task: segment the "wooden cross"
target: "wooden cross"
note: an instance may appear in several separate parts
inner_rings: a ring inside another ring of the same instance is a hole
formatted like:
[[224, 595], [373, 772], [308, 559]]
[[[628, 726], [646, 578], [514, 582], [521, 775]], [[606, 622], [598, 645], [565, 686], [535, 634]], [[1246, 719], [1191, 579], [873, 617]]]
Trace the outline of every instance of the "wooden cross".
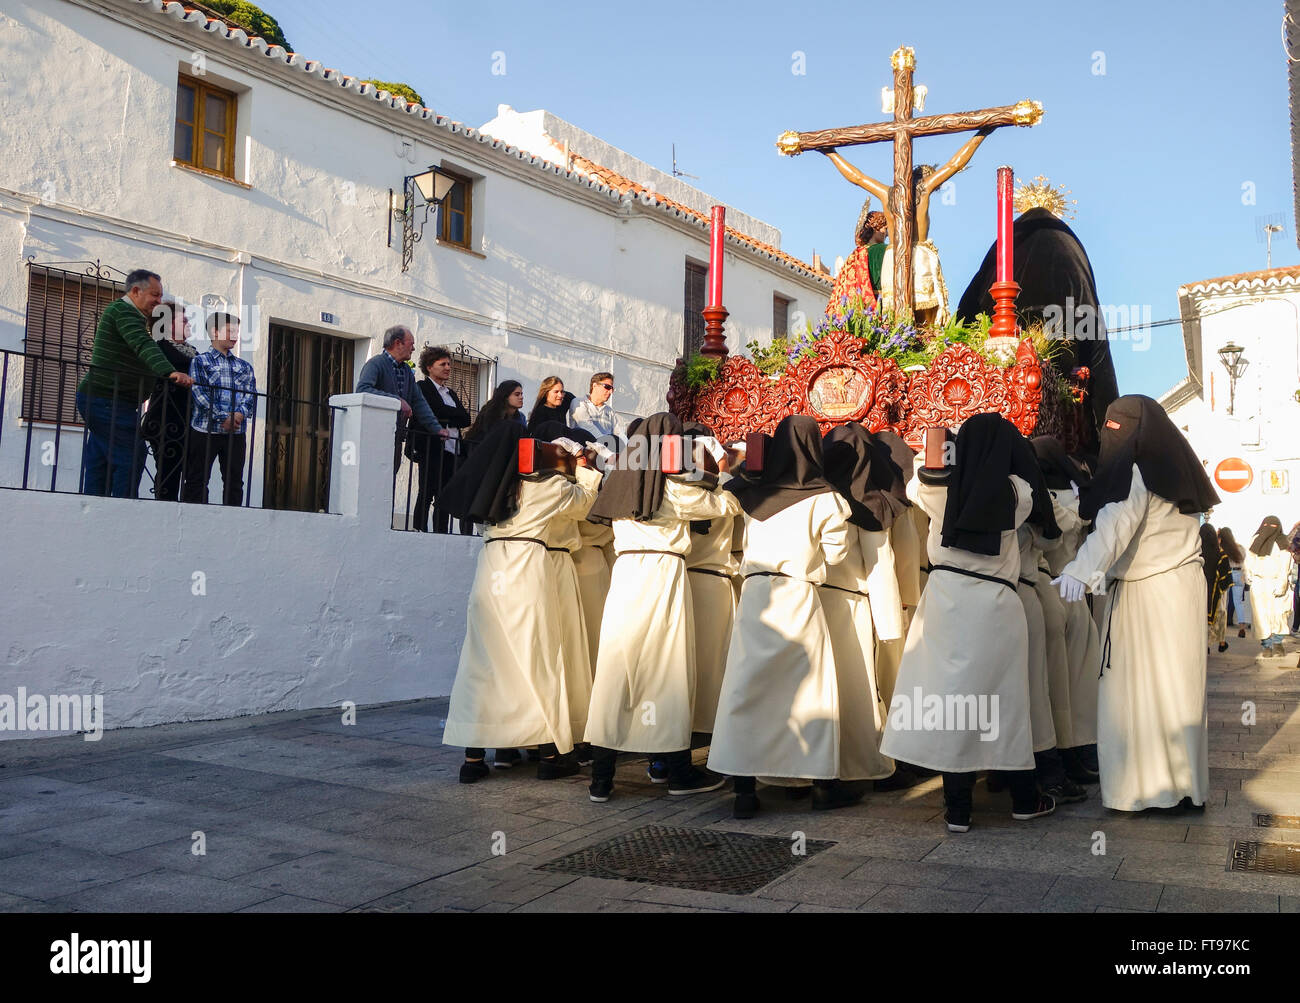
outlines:
[[1017, 104], [982, 110], [913, 118], [915, 54], [913, 48], [904, 46], [896, 50], [891, 57], [894, 80], [894, 116], [891, 122], [799, 133], [785, 132], [776, 143], [781, 154], [793, 156], [806, 151], [829, 150], [837, 147], [892, 142], [894, 155], [893, 192], [894, 211], [885, 206], [893, 221], [894, 309], [903, 308], [910, 317], [914, 304], [913, 267], [913, 232], [916, 215], [916, 206], [911, 178], [913, 170], [912, 142], [915, 137], [951, 134], [1009, 125], [1032, 126], [1042, 119], [1042, 105], [1035, 101], [1022, 101]]

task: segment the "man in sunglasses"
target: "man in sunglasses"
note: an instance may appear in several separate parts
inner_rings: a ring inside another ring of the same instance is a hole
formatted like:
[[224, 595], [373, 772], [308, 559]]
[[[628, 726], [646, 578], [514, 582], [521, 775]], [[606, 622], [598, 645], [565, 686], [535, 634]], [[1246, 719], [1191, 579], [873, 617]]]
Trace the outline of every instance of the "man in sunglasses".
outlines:
[[590, 379], [588, 399], [573, 402], [570, 412], [570, 422], [572, 426], [584, 429], [600, 439], [614, 438], [620, 441], [625, 440], [625, 431], [622, 419], [609, 402], [614, 391], [613, 376], [610, 372], [597, 372]]

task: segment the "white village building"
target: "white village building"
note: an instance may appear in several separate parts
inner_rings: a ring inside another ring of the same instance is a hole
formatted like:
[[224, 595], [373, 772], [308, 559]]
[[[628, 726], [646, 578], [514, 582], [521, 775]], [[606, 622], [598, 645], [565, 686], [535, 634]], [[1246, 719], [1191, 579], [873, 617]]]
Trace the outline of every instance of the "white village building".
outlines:
[[[1222, 501], [1208, 517], [1217, 526], [1229, 525], [1240, 542], [1247, 543], [1264, 516], [1277, 515], [1287, 530], [1300, 516], [1300, 269], [1292, 266], [1203, 280], [1182, 286], [1178, 291], [1188, 376], [1161, 398], [1162, 406], [1187, 436], [1213, 479]], [[1235, 385], [1219, 351], [1229, 345], [1241, 348]]]
[[[661, 410], [674, 361], [701, 338], [711, 198], [542, 110], [521, 114], [505, 106], [483, 129], [472, 128], [181, 5], [153, 0], [6, 0], [0, 19], [1, 114], [6, 155], [0, 164], [0, 495], [8, 541], [0, 560], [8, 601], [0, 641], [0, 693], [38, 684], [50, 692], [103, 692], [109, 726], [447, 694], [454, 672], [477, 541], [392, 532], [391, 413], [386, 401], [345, 397], [387, 326], [404, 323], [422, 344], [446, 344], [456, 352], [455, 386], [477, 406], [503, 378], [522, 381], [529, 409], [541, 378], [555, 374], [582, 397], [595, 370], [615, 373], [615, 405], [626, 417]], [[310, 403], [259, 413], [246, 473], [251, 507], [240, 510], [81, 497], [76, 492], [83, 431], [71, 400], [101, 308], [121, 293], [124, 273], [140, 266], [161, 273], [167, 291], [190, 303], [212, 294], [244, 317], [239, 353], [253, 365], [261, 391]], [[727, 343], [735, 350], [821, 312], [830, 276], [781, 251], [779, 230], [730, 208], [726, 264]], [[403, 186], [432, 166], [454, 179], [452, 192], [436, 212], [416, 208], [404, 264]], [[340, 470], [341, 429], [379, 452]]]

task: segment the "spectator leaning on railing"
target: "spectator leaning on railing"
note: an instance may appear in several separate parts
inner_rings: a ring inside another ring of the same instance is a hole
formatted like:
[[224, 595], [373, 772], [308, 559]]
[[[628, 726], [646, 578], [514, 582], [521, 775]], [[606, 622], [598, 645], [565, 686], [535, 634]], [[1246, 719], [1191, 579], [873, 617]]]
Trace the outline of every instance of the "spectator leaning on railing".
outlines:
[[127, 276], [125, 296], [104, 308], [97, 325], [89, 371], [79, 384], [75, 396], [77, 410], [85, 422], [88, 434], [82, 458], [84, 494], [136, 497], [144, 465], [145, 445], [138, 433], [139, 407], [151, 391], [156, 377], [163, 377], [185, 388], [193, 382], [188, 374], [173, 367], [149, 334], [150, 318], [163, 297], [160, 275], [144, 269], [136, 269]]
[[[154, 495], [159, 500], [178, 501], [189, 439], [189, 429], [193, 412], [193, 395], [191, 390], [166, 379], [158, 378], [140, 424], [140, 435], [150, 445], [155, 458]], [[156, 311], [157, 318], [151, 331], [158, 336], [155, 342], [172, 365], [187, 372], [197, 353], [195, 348], [187, 343], [189, 328], [186, 312], [170, 297], [165, 297]]]
[[400, 412], [397, 419], [394, 452], [394, 475], [400, 466], [403, 444], [409, 422], [413, 415], [429, 434], [446, 438], [446, 433], [431, 410], [425, 397], [417, 388], [413, 371], [407, 364], [414, 350], [414, 336], [406, 326], [396, 325], [386, 330], [383, 339], [383, 352], [369, 359], [363, 366], [356, 385], [356, 393], [371, 393], [398, 398], [400, 405]]
[[247, 362], [231, 353], [238, 340], [239, 320], [234, 315], [217, 312], [208, 316], [206, 326], [212, 348], [196, 355], [191, 363], [190, 374], [196, 382], [193, 389], [194, 407], [183, 489], [183, 501], [206, 503], [213, 459], [218, 460], [223, 480], [223, 504], [237, 506], [242, 504], [246, 442], [245, 427], [256, 411], [256, 387], [253, 367]]
[[[471, 424], [472, 419], [448, 383], [452, 368], [450, 351], [442, 346], [426, 346], [420, 354], [418, 368], [427, 377], [415, 384], [446, 433], [445, 441], [414, 427], [410, 431], [405, 454], [419, 466], [419, 489], [415, 505], [414, 528], [422, 532], [427, 530], [430, 505], [453, 475], [463, 455], [460, 439], [462, 430]], [[435, 505], [433, 516], [433, 533], [448, 533], [451, 516]], [[472, 523], [462, 524], [462, 529], [467, 535], [472, 529]]]

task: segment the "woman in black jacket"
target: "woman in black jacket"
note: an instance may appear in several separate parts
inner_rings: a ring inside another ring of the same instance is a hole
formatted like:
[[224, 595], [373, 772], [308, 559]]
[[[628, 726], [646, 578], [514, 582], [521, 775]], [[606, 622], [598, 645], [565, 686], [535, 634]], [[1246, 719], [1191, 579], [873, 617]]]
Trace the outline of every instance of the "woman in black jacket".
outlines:
[[574, 394], [565, 390], [562, 380], [556, 376], [548, 376], [541, 383], [536, 401], [528, 420], [528, 430], [532, 433], [539, 425], [553, 421], [566, 426], [570, 424], [568, 418], [570, 406], [575, 398]]
[[[179, 500], [194, 399], [191, 390], [160, 378], [155, 385], [140, 424], [140, 435], [149, 445], [155, 457], [154, 495], [158, 500]], [[172, 366], [182, 372], [188, 372], [191, 361], [198, 351], [186, 343], [189, 330], [185, 311], [168, 297], [160, 303], [153, 331], [160, 334], [156, 343]]]
[[[429, 435], [412, 424], [407, 440], [406, 455], [418, 466], [418, 489], [413, 516], [414, 528], [422, 533], [428, 529], [430, 507], [435, 497], [454, 474], [464, 455], [462, 432], [471, 422], [471, 418], [453, 390], [446, 385], [451, 373], [451, 357], [448, 349], [441, 346], [426, 346], [419, 356], [418, 367], [425, 377], [416, 383], [438, 421], [449, 434], [445, 440]], [[450, 529], [450, 515], [434, 505], [432, 532], [446, 534]], [[467, 534], [472, 531], [472, 524], [462, 524], [462, 533]]]

